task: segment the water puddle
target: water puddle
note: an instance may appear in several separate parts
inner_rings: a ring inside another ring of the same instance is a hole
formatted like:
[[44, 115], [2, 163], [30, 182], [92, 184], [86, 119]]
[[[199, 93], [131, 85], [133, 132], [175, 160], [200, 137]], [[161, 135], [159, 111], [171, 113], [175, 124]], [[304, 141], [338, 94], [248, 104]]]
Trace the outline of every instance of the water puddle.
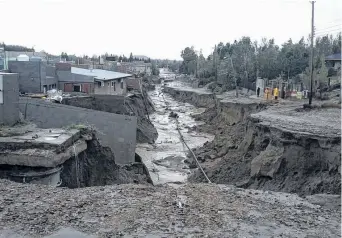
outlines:
[[188, 151], [184, 144], [180, 141], [180, 136], [177, 130], [176, 119], [169, 117], [171, 110], [178, 114], [179, 125], [185, 141], [186, 141], [190, 148], [195, 148], [203, 145], [205, 142], [213, 140], [214, 136], [203, 133], [197, 133], [188, 129], [194, 126], [202, 123], [194, 120], [191, 116], [193, 114], [204, 112], [204, 108], [197, 108], [189, 104], [176, 101], [170, 96], [162, 93], [162, 89], [160, 85], [157, 85], [155, 91], [148, 92], [155, 106], [156, 112], [149, 117], [157, 130], [159, 135], [154, 145], [146, 144], [138, 144], [135, 152], [140, 155], [144, 163], [150, 172], [151, 178], [154, 184], [160, 184], [174, 182], [179, 182], [184, 183], [190, 173], [190, 171], [186, 163], [184, 163]]

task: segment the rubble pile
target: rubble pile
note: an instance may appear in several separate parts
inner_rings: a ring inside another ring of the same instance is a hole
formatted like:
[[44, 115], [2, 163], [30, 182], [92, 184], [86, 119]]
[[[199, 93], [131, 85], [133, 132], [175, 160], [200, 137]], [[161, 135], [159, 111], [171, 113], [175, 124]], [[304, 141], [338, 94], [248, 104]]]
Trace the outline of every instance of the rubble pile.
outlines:
[[29, 185], [14, 183], [4, 180], [0, 180], [0, 237], [4, 234], [14, 234], [28, 238], [47, 236], [62, 230], [59, 234], [77, 234], [77, 231], [95, 237], [134, 237], [138, 236], [145, 237], [203, 236], [226, 237], [339, 237], [341, 227], [340, 208], [336, 205], [341, 201], [338, 196], [330, 195], [302, 198], [292, 194], [268, 192], [255, 190], [247, 190], [225, 185], [189, 184], [180, 186], [172, 185], [164, 185], [155, 187], [142, 185], [123, 185], [91, 187], [79, 189], [71, 189], [55, 188], [39, 185]]

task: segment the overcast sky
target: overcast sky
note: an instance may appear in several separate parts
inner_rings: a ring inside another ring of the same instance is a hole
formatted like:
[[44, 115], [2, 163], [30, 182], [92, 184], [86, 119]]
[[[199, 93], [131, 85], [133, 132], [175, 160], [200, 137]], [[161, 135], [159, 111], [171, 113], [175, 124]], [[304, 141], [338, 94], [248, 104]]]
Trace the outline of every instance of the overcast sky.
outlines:
[[[197, 50], [202, 49], [205, 55], [211, 52], [214, 45], [220, 42], [232, 41], [245, 35], [249, 36], [254, 40], [259, 40], [263, 37], [274, 37], [278, 45], [291, 38], [296, 41], [302, 36], [306, 37], [310, 34], [311, 14], [311, 3], [307, 0], [0, 0], [0, 14], [2, 21], [0, 31], [0, 40], [8, 44], [20, 44], [56, 54], [63, 52], [74, 53], [78, 55], [88, 54], [88, 55], [108, 53], [129, 55], [130, 51], [137, 55], [146, 55], [153, 58], [159, 58], [180, 59], [180, 52], [187, 46], [193, 45]], [[341, 28], [342, 18], [342, 0], [317, 0], [315, 6], [315, 19], [317, 34], [332, 33]]]

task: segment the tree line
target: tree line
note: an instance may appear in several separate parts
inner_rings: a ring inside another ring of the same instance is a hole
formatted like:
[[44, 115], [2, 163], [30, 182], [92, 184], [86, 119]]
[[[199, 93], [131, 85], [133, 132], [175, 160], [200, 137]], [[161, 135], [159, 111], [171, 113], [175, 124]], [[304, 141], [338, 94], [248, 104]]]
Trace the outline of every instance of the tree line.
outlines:
[[[257, 77], [269, 79], [279, 78], [288, 79], [298, 79], [298, 75], [302, 74], [307, 75], [310, 61], [310, 47], [309, 40], [302, 37], [298, 42], [294, 42], [290, 39], [281, 45], [276, 45], [274, 39], [268, 39], [264, 38], [261, 42], [253, 41], [247, 35], [237, 40], [225, 43], [221, 42], [215, 45], [213, 52], [205, 58], [201, 51], [197, 51], [192, 47], [187, 47], [180, 53], [183, 60], [178, 70], [182, 73], [195, 75], [199, 78], [210, 78], [211, 81], [219, 81], [229, 85], [232, 87], [236, 84], [243, 86], [255, 81]], [[316, 38], [314, 48], [314, 68], [316, 72], [325, 71], [325, 67], [324, 58], [330, 54], [341, 53], [341, 33], [335, 36], [331, 35], [327, 35]], [[327, 75], [332, 74], [335, 72], [328, 72]]]
[[3, 42], [1, 43], [0, 44], [0, 48], [4, 48], [5, 51], [11, 51], [28, 52], [35, 52], [34, 48], [31, 48], [19, 45], [14, 45], [6, 44]]

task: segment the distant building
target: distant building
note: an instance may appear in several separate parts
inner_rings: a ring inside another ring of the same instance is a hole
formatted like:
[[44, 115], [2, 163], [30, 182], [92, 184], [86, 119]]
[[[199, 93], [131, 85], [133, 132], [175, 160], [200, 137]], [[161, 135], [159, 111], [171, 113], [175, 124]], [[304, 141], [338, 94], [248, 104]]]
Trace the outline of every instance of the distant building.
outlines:
[[45, 92], [48, 90], [57, 88], [57, 79], [52, 75], [47, 75], [47, 66], [46, 62], [40, 61], [8, 61], [8, 68], [9, 72], [14, 73], [19, 73], [19, 91], [23, 93], [38, 93]]
[[4, 60], [0, 55], [0, 70], [3, 70], [4, 68]]
[[329, 68], [334, 68], [336, 70], [340, 70], [341, 68], [341, 53], [336, 53], [338, 54], [333, 54], [326, 57], [325, 58], [326, 66]]
[[117, 62], [115, 68], [116, 71], [124, 73], [135, 74], [142, 74], [151, 75], [152, 73], [152, 64], [150, 63], [146, 63], [138, 61], [134, 62]]

